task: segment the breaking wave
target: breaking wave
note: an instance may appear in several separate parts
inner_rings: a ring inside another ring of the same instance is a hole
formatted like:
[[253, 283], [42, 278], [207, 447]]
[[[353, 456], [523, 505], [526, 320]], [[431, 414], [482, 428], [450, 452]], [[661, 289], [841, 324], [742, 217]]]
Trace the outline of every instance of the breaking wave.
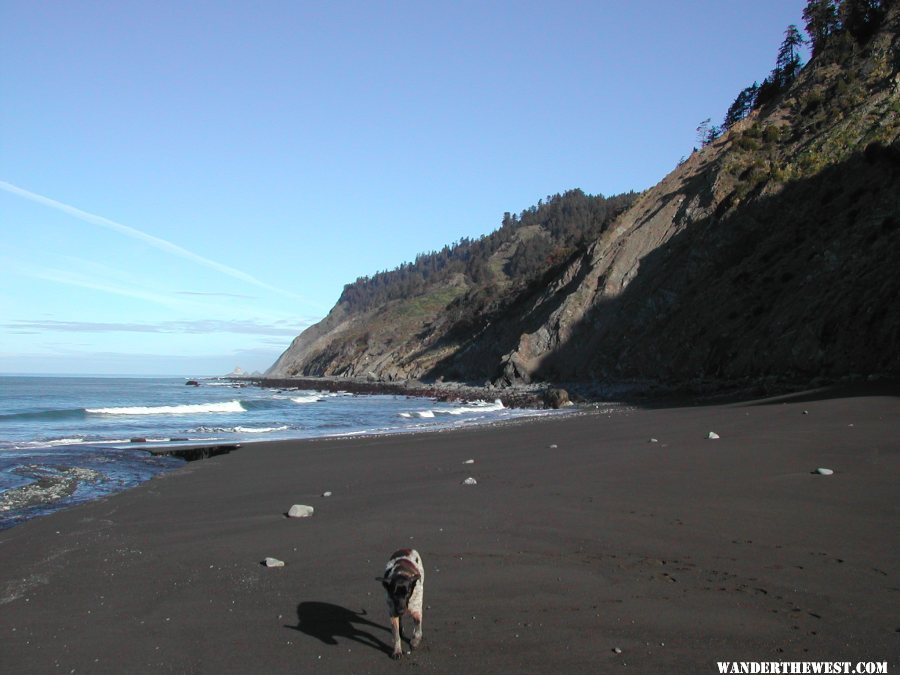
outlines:
[[190, 433], [214, 433], [218, 434], [225, 433], [244, 433], [249, 434], [260, 433], [270, 433], [289, 430], [288, 424], [275, 427], [248, 427], [244, 426], [224, 427], [201, 426], [190, 430]]
[[480, 401], [475, 401], [468, 404], [452, 408], [430, 409], [412, 412], [400, 412], [399, 416], [408, 419], [414, 417], [426, 419], [434, 418], [437, 414], [448, 415], [458, 415], [491, 412], [495, 412], [506, 409], [501, 401], [498, 399], [491, 403]]
[[115, 415], [171, 415], [217, 413], [238, 413], [247, 411], [239, 400], [229, 402], [177, 405], [169, 406], [151, 406], [117, 407], [85, 409], [90, 414]]
[[234, 428], [234, 431], [238, 433], [269, 433], [286, 430], [290, 427], [286, 425], [275, 427], [252, 427], [238, 426]]
[[298, 404], [314, 403], [322, 400], [321, 396], [317, 394], [307, 395], [301, 396], [291, 397], [291, 401]]

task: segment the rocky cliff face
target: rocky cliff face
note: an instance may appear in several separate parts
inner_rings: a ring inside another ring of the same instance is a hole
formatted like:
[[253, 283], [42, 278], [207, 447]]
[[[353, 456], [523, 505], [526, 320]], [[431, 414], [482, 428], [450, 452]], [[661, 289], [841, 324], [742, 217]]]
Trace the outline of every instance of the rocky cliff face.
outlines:
[[462, 280], [424, 294], [353, 314], [339, 304], [326, 319], [299, 336], [266, 375], [344, 375], [385, 379], [440, 378], [507, 384], [532, 381], [642, 380], [676, 382], [702, 378], [732, 381], [767, 376], [800, 378], [900, 372], [900, 186], [900, 42], [897, 38], [900, 10], [892, 10], [877, 36], [838, 58], [817, 57], [779, 99], [733, 126], [728, 133], [696, 153], [638, 200], [593, 242], [550, 270], [537, 283], [485, 293]]

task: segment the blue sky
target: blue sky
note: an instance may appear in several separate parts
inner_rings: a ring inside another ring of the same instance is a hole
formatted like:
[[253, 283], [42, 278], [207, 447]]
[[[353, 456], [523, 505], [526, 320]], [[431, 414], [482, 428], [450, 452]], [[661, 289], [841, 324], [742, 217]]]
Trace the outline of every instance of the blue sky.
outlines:
[[708, 116], [717, 122], [740, 90], [770, 72], [786, 25], [800, 22], [804, 0], [575, 2], [255, 2], [157, 1], [75, 2], [3, 0], [0, 14], [0, 372], [205, 375], [267, 368], [296, 334], [328, 313], [345, 284], [460, 239], [488, 233], [498, 227], [504, 211], [518, 212], [549, 195], [575, 187], [606, 195], [653, 186], [693, 149], [697, 125]]

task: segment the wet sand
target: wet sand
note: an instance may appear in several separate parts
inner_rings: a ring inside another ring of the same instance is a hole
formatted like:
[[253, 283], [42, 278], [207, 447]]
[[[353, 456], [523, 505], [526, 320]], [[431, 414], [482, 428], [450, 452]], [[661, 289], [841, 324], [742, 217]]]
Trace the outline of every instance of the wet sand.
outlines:
[[[865, 390], [774, 401], [620, 411], [433, 434], [261, 443], [198, 462], [106, 499], [59, 512], [0, 532], [0, 669], [4, 672], [396, 672], [400, 669], [443, 673], [558, 672], [717, 672], [716, 660], [887, 661], [891, 673], [900, 663], [900, 397]], [[392, 551], [409, 545], [421, 553], [427, 570], [423, 646], [396, 664], [389, 658], [389, 622], [378, 576]], [[303, 520], [284, 517], [291, 504], [314, 505], [315, 516]], [[261, 563], [268, 555], [286, 562], [283, 568], [265, 568]], [[812, 473], [818, 466], [835, 470], [831, 477]]]

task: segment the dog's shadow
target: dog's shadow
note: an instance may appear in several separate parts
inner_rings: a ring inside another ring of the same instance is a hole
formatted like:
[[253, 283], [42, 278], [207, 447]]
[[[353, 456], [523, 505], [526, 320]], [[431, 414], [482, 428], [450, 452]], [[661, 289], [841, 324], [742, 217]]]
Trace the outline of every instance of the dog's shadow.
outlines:
[[363, 628], [373, 628], [390, 633], [390, 629], [367, 619], [365, 610], [355, 612], [334, 604], [322, 602], [301, 602], [297, 608], [298, 625], [294, 626], [286, 626], [318, 639], [326, 644], [338, 645], [337, 638], [343, 638], [366, 645], [390, 655], [393, 651], [391, 646]]

